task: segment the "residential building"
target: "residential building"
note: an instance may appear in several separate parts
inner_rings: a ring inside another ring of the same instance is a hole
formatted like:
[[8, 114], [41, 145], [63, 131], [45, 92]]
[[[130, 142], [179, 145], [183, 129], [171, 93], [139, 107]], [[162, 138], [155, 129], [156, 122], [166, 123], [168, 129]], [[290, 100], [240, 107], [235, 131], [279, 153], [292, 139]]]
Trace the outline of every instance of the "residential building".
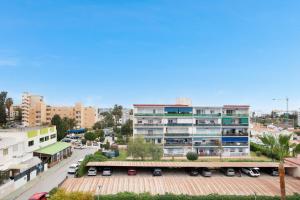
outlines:
[[33, 152], [38, 150], [44, 147], [50, 146], [56, 143], [56, 135], [57, 135], [55, 127], [35, 127], [33, 128], [11, 129], [0, 129], [0, 192], [0, 196], [2, 196], [8, 192], [10, 192], [20, 187], [29, 181], [36, 177], [37, 174], [47, 169], [48, 165], [43, 163], [39, 157], [33, 157]]
[[216, 107], [194, 106], [183, 104], [166, 105], [160, 104], [135, 104], [133, 111], [134, 115], [133, 124], [133, 136], [136, 137], [140, 135], [144, 137], [146, 141], [164, 145], [163, 146], [165, 156], [183, 156], [190, 151], [195, 151], [201, 156], [218, 156], [221, 152], [223, 156], [249, 156], [249, 144], [249, 106], [235, 105], [227, 105], [220, 107]]
[[40, 126], [44, 124], [50, 124], [52, 119], [54, 115], [58, 114], [61, 118], [66, 117], [75, 119], [77, 124], [77, 128], [91, 128], [97, 120], [98, 118], [96, 110], [94, 107], [85, 107], [80, 103], [76, 103], [75, 106], [56, 106], [46, 105], [42, 96], [36, 95], [32, 95], [28, 93], [24, 93], [22, 96], [22, 124], [26, 127]]

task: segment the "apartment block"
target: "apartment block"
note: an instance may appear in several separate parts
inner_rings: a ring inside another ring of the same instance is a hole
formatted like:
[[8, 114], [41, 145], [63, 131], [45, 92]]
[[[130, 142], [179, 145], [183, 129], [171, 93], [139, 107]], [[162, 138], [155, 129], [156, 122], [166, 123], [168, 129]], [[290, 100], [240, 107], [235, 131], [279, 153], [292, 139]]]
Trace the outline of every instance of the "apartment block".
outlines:
[[249, 156], [249, 106], [237, 105], [227, 105], [220, 107], [192, 106], [188, 104], [163, 105], [153, 104], [135, 104], [134, 107], [133, 133], [134, 137], [143, 136], [146, 141], [161, 144], [163, 147], [165, 156], [184, 156], [187, 152], [192, 151], [197, 152], [201, 156], [218, 156], [221, 152], [223, 156]]
[[39, 126], [43, 124], [50, 124], [52, 119], [54, 115], [58, 115], [62, 118], [66, 117], [75, 119], [77, 124], [77, 128], [91, 128], [97, 120], [97, 113], [95, 107], [84, 107], [82, 103], [77, 103], [73, 106], [56, 106], [46, 105], [42, 96], [35, 95], [31, 95], [28, 93], [24, 93], [22, 97], [22, 121], [24, 126], [28, 126], [30, 127], [35, 126]]

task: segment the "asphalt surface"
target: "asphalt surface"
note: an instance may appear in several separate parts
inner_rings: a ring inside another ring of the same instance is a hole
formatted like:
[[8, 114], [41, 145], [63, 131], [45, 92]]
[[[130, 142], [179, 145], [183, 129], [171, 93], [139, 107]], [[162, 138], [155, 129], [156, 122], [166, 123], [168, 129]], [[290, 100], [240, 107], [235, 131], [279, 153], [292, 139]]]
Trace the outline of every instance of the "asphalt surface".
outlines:
[[72, 156], [62, 161], [37, 177], [20, 188], [4, 198], [3, 200], [28, 200], [30, 196], [37, 192], [48, 192], [55, 187], [56, 187], [62, 182], [63, 182], [66, 177], [67, 176], [71, 176], [67, 174], [68, 169], [71, 164], [75, 163], [80, 159], [85, 157], [85, 155], [95, 152], [97, 150], [94, 148], [87, 148], [89, 149], [84, 149], [80, 150], [74, 149], [73, 152]]

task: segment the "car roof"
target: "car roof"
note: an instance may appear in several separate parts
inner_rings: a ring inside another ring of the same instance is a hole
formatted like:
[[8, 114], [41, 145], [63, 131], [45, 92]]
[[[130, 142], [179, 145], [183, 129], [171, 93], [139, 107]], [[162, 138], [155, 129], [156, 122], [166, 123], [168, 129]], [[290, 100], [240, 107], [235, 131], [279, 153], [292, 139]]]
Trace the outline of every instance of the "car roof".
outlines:
[[41, 193], [36, 193], [32, 195], [29, 199], [30, 200], [37, 200], [46, 195], [47, 194], [49, 193], [46, 192], [39, 192]]
[[70, 165], [70, 167], [75, 167], [79, 165], [76, 163], [72, 163], [74, 164]]

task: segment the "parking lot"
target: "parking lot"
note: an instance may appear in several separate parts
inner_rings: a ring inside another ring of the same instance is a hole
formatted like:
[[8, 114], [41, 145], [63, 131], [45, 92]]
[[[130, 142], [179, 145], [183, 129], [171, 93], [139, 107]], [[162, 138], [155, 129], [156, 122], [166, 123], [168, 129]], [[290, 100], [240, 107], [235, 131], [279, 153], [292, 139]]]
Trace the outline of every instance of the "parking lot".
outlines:
[[[267, 195], [271, 196], [280, 194], [279, 185], [279, 178], [268, 175], [270, 174], [261, 173], [261, 176], [255, 178], [242, 174], [242, 177], [237, 176], [231, 177], [226, 176], [218, 170], [212, 170], [212, 177], [194, 176], [190, 176], [185, 169], [163, 169], [163, 175], [158, 177], [153, 177], [150, 169], [137, 169], [137, 176], [127, 176], [127, 168], [114, 168], [112, 176], [105, 177], [101, 176], [101, 172], [98, 172], [98, 175], [93, 177], [73, 178], [69, 178], [63, 183], [62, 188], [64, 188], [68, 191], [84, 191], [103, 194], [113, 194], [121, 192], [132, 192], [139, 193], [148, 192], [152, 194], [160, 194], [169, 193], [195, 195], [206, 195], [215, 193], [227, 195], [252, 195], [255, 193], [258, 195]], [[300, 193], [300, 181], [292, 177], [288, 176], [286, 178], [286, 188], [287, 194]]]

